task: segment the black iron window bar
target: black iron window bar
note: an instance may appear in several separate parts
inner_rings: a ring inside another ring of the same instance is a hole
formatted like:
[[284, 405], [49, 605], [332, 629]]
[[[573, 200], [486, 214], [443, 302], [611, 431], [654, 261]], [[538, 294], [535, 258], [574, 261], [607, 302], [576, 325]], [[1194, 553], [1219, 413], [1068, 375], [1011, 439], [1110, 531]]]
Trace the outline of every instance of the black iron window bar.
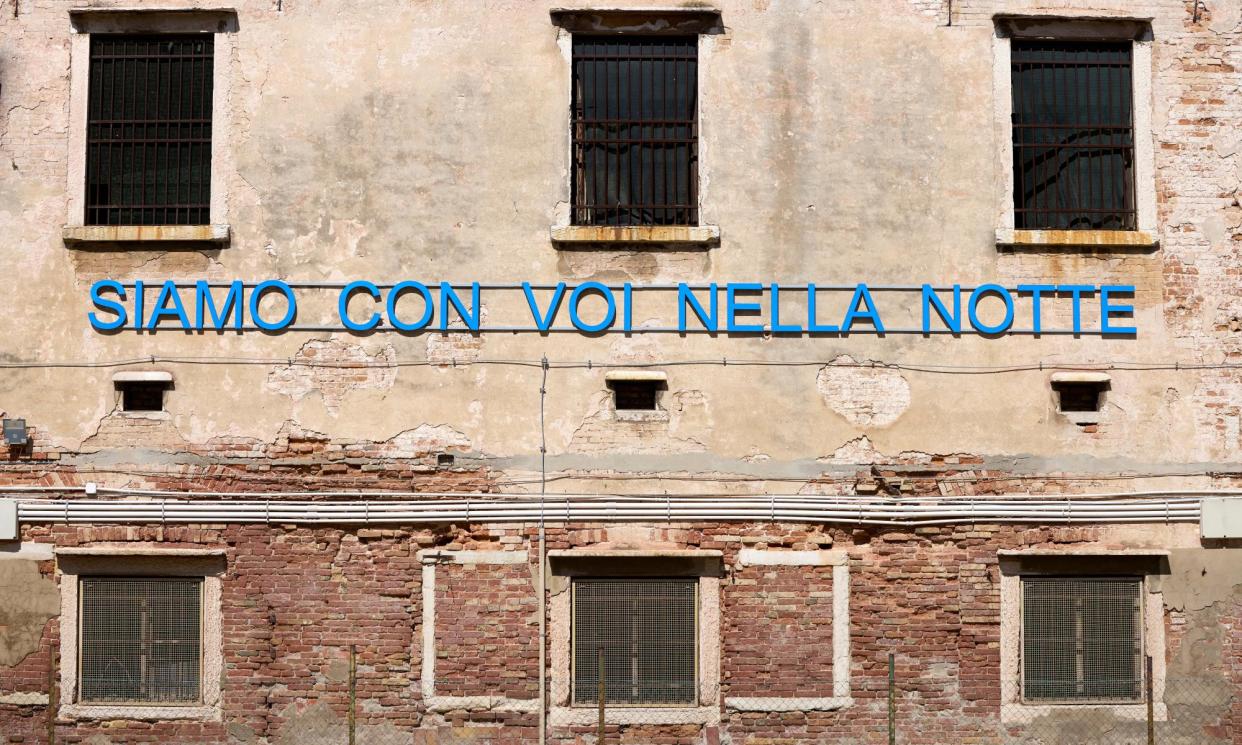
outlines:
[[1015, 227], [1019, 229], [1057, 229], [1136, 230], [1132, 81], [1132, 47], [1131, 42], [1014, 40], [1012, 47], [1013, 136]]
[[573, 151], [572, 220], [575, 225], [608, 226], [694, 225], [698, 223], [697, 152], [697, 36], [573, 36]]
[[93, 225], [200, 225], [209, 223], [212, 122], [213, 38], [210, 34], [166, 35], [103, 35], [91, 36], [89, 99], [87, 131], [85, 224]]

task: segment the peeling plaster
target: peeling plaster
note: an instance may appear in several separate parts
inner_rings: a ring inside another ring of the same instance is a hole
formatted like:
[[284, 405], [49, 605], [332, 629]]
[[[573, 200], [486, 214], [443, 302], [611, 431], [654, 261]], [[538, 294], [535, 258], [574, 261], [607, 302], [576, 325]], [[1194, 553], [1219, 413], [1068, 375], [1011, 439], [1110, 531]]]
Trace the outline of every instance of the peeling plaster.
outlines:
[[38, 562], [32, 560], [12, 559], [0, 562], [0, 620], [0, 627], [4, 632], [0, 637], [0, 667], [10, 667], [19, 663], [27, 656], [37, 651], [47, 623], [60, 613], [59, 594], [55, 582], [40, 573]]
[[[392, 387], [396, 377], [396, 367], [369, 367], [373, 364], [391, 365], [398, 355], [390, 344], [371, 354], [360, 344], [349, 343], [336, 339], [325, 340], [315, 339], [304, 343], [293, 358], [304, 364], [292, 364], [274, 369], [268, 377], [267, 388], [299, 401], [314, 392], [319, 392], [327, 410], [333, 414], [339, 413], [343, 400], [350, 391], [362, 389], [387, 389]], [[333, 366], [312, 366], [315, 361], [331, 361]], [[357, 364], [341, 366], [341, 362]]]
[[911, 397], [909, 384], [899, 372], [882, 366], [869, 368], [844, 367], [858, 363], [849, 355], [842, 355], [833, 359], [828, 366], [821, 368], [816, 380], [817, 388], [830, 408], [852, 424], [861, 427], [885, 427], [895, 422], [910, 405]]

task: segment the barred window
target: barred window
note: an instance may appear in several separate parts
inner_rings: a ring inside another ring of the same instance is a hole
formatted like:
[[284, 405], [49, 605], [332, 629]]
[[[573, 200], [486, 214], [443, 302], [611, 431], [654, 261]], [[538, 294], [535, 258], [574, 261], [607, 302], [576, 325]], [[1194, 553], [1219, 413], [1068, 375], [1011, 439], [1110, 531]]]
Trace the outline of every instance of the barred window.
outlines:
[[200, 225], [209, 223], [214, 40], [212, 34], [160, 35], [92, 34], [90, 45], [90, 74], [87, 131], [85, 224], [91, 225]]
[[202, 578], [159, 578], [83, 577], [80, 581], [80, 700], [85, 703], [145, 703], [178, 704], [200, 702]]
[[1143, 694], [1142, 612], [1141, 599], [1142, 579], [1137, 577], [1023, 577], [1023, 631], [1022, 678], [1024, 699], [1031, 702], [1139, 701]]
[[1067, 229], [1136, 230], [1136, 211], [1134, 195], [1134, 140], [1132, 87], [1132, 46], [1131, 42], [1014, 40], [1011, 49], [1015, 223], [1017, 229]]
[[698, 224], [697, 149], [697, 36], [587, 36], [573, 35], [573, 149], [572, 220], [575, 225], [606, 226], [694, 225]]
[[602, 656], [605, 702], [611, 705], [693, 705], [697, 698], [696, 648], [697, 628], [697, 579], [575, 579], [573, 586], [573, 699], [576, 704], [593, 704], [598, 701], [600, 677], [599, 669]]

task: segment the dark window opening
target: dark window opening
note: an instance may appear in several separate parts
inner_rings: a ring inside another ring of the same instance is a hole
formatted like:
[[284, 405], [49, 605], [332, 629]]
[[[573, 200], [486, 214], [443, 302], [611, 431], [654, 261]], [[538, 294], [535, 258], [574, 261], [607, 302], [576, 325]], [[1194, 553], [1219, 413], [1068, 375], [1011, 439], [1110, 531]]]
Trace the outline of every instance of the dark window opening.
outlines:
[[1024, 577], [1023, 582], [1023, 627], [1022, 678], [1024, 699], [1028, 701], [1063, 702], [1140, 700], [1143, 689], [1143, 665], [1141, 597], [1142, 579], [1138, 577]]
[[615, 410], [656, 410], [659, 392], [662, 385], [660, 381], [650, 380], [616, 380], [608, 382], [614, 394]]
[[437, 455], [437, 467], [442, 468], [451, 468], [455, 462], [455, 457], [453, 454], [441, 453]]
[[116, 384], [121, 392], [123, 411], [148, 412], [164, 410], [164, 396], [169, 384], [162, 382], [125, 382]]
[[573, 699], [576, 704], [598, 703], [602, 660], [605, 703], [616, 705], [693, 705], [697, 699], [696, 645], [697, 631], [697, 579], [575, 579], [573, 587]]
[[85, 223], [89, 225], [201, 225], [209, 223], [214, 39], [210, 34], [170, 35], [97, 35], [91, 35], [89, 99], [87, 130]]
[[200, 699], [202, 578], [150, 578], [88, 577], [80, 581], [80, 701], [94, 703], [197, 703]]
[[1058, 394], [1059, 404], [1059, 411], [1064, 412], [1096, 412], [1101, 409], [1103, 393], [1109, 385], [1104, 382], [1056, 382], [1054, 388]]
[[1012, 123], [1014, 171], [1015, 227], [1021, 229], [1136, 230], [1131, 42], [1013, 40], [1011, 64], [1013, 108]]
[[697, 164], [697, 36], [573, 36], [573, 149], [572, 220], [575, 225], [606, 226], [696, 225], [698, 221]]

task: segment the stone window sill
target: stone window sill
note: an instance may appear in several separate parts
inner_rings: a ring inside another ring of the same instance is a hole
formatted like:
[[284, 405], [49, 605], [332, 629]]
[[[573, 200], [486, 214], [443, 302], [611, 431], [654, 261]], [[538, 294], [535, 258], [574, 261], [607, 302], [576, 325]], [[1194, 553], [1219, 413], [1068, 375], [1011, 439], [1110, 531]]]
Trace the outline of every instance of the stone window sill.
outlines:
[[227, 243], [230, 239], [230, 226], [226, 224], [214, 224], [210, 225], [169, 225], [137, 226], [133, 225], [111, 226], [63, 226], [62, 237], [65, 244], [72, 246], [91, 244], [134, 243]]
[[1062, 247], [1093, 248], [1125, 248], [1156, 249], [1159, 244], [1158, 238], [1150, 231], [1090, 230], [1019, 230], [1008, 228], [1003, 228], [996, 231], [996, 243], [1001, 246]]
[[557, 244], [674, 244], [708, 246], [718, 244], [720, 237], [720, 230], [718, 226], [711, 225], [693, 226], [643, 226], [621, 227], [595, 226], [561, 226], [551, 227], [551, 240]]
[[220, 711], [217, 707], [202, 705], [176, 706], [142, 705], [100, 705], [80, 704], [63, 704], [58, 711], [58, 717], [63, 720], [100, 719], [165, 720], [190, 720], [219, 721]]
[[[1130, 703], [1114, 704], [1087, 703], [1079, 704], [1040, 704], [1023, 702], [1003, 703], [1001, 709], [1001, 719], [1004, 724], [1029, 723], [1033, 718], [1044, 717], [1054, 717], [1060, 713], [1068, 716], [1081, 715], [1108, 715], [1120, 719], [1141, 721], [1146, 718], [1147, 711], [1146, 704], [1134, 704]], [[1153, 706], [1153, 720], [1161, 722], [1168, 720], [1167, 704], [1158, 700]]]

